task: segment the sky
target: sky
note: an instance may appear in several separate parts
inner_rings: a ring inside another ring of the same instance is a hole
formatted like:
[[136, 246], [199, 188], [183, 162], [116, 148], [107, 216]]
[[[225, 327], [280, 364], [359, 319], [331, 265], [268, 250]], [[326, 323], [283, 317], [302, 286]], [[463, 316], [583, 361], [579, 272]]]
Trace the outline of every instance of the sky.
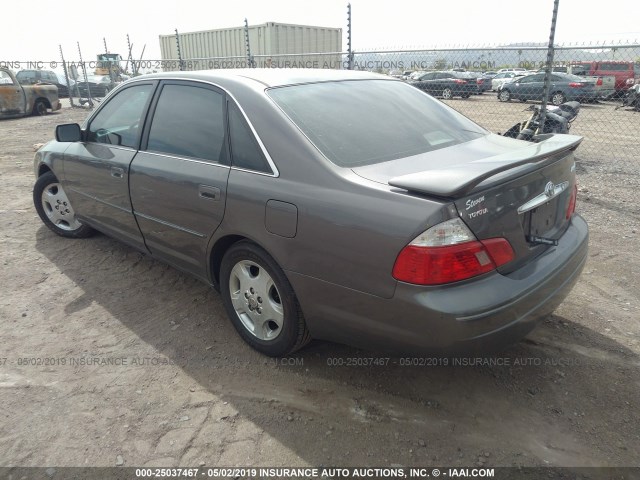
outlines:
[[[185, 0], [163, 3], [145, 0], [110, 0], [106, 2], [92, 2], [73, 0], [31, 0], [27, 9], [18, 2], [11, 2], [3, 8], [3, 15], [14, 14], [21, 21], [3, 21], [0, 30], [0, 62], [33, 61], [47, 62], [60, 59], [59, 44], [67, 60], [79, 60], [77, 41], [81, 47], [84, 60], [94, 60], [96, 54], [104, 52], [103, 37], [109, 50], [127, 56], [127, 32], [133, 44], [133, 56], [138, 59], [145, 45], [144, 60], [160, 59], [159, 35], [173, 33], [175, 28], [182, 32], [242, 26], [245, 18], [254, 25], [270, 22], [286, 23], [343, 28], [343, 50], [346, 50], [346, 0], [317, 0], [313, 2], [301, 0], [240, 0], [220, 2]], [[351, 0], [353, 49], [357, 51], [445, 46], [487, 46], [510, 43], [548, 42], [554, 0], [521, 1], [443, 0], [393, 0], [382, 2]], [[610, 42], [640, 42], [640, 2], [633, 0], [560, 0], [555, 43]]]

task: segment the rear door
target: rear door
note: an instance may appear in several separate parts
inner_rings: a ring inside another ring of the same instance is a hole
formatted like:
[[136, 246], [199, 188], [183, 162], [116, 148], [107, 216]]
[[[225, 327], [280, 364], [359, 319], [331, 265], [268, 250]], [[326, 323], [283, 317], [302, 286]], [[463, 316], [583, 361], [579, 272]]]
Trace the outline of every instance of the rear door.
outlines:
[[70, 144], [64, 155], [64, 177], [63, 184], [79, 218], [120, 239], [139, 248], [144, 248], [143, 240], [133, 215], [129, 195], [129, 171], [130, 165], [137, 152], [144, 121], [157, 82], [149, 81], [125, 85], [104, 104], [89, 121], [84, 133], [85, 141]]
[[143, 147], [132, 163], [130, 177], [131, 200], [134, 212], [148, 248], [156, 256], [203, 279], [207, 277], [206, 255], [208, 241], [222, 220], [225, 209], [227, 182], [230, 170], [226, 131], [225, 94], [218, 89], [205, 83], [178, 81], [161, 82], [159, 93], [151, 109], [150, 119], [143, 138]]

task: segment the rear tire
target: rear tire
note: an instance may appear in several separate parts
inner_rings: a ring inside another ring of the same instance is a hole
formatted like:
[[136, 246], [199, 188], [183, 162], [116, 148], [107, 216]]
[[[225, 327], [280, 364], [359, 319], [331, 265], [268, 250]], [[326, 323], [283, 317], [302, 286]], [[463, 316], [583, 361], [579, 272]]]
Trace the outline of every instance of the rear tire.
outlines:
[[274, 357], [285, 356], [301, 348], [311, 340], [298, 300], [285, 274], [275, 261], [264, 249], [249, 241], [242, 241], [232, 246], [224, 255], [220, 271], [220, 285], [224, 306], [233, 325], [244, 341], [263, 354]]
[[47, 112], [47, 108], [46, 103], [41, 99], [37, 99], [35, 103], [33, 109], [33, 115], [40, 116], [45, 116]]
[[453, 97], [453, 93], [451, 89], [449, 88], [445, 88], [442, 93], [442, 95], [443, 99], [448, 100], [452, 99]]

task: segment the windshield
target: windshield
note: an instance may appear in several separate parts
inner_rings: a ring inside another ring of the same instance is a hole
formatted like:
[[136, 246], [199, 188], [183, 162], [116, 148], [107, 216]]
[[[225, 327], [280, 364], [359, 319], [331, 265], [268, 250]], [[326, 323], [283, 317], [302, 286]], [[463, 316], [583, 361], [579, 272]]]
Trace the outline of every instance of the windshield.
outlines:
[[382, 80], [328, 82], [282, 87], [268, 90], [268, 94], [324, 155], [335, 164], [342, 167], [353, 167], [372, 164], [423, 153], [472, 140], [489, 133], [462, 115], [414, 87], [403, 82]]

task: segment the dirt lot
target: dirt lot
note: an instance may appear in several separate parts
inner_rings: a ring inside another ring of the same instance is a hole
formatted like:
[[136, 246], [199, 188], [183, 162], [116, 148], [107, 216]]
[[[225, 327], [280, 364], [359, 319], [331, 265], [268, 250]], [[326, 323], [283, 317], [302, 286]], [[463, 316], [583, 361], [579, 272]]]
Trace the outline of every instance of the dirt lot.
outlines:
[[[638, 205], [640, 159], [607, 161], [608, 136], [588, 139], [604, 153], [585, 156], [578, 168], [580, 187], [578, 210], [591, 224], [590, 259], [576, 288], [555, 314], [523, 341], [500, 355], [501, 366], [436, 367], [402, 365], [402, 359], [391, 359], [386, 366], [346, 366], [355, 359], [383, 356], [338, 345], [316, 342], [292, 358], [276, 361], [255, 353], [241, 341], [226, 318], [218, 295], [202, 284], [103, 235], [78, 241], [59, 238], [40, 223], [32, 204], [32, 145], [50, 139], [56, 124], [83, 120], [87, 112], [66, 108], [55, 114], [0, 122], [1, 235], [0, 364], [0, 466], [214, 466], [291, 466], [314, 465], [344, 466], [439, 465], [462, 466], [640, 466], [640, 308], [640, 209]], [[486, 96], [451, 103], [473, 117], [473, 107], [493, 101], [504, 114], [521, 120], [523, 104], [497, 104], [495, 98]], [[613, 106], [592, 106], [575, 121], [574, 133], [597, 132], [598, 117], [587, 113]], [[627, 113], [628, 122], [613, 131], [638, 133], [640, 114]]]

